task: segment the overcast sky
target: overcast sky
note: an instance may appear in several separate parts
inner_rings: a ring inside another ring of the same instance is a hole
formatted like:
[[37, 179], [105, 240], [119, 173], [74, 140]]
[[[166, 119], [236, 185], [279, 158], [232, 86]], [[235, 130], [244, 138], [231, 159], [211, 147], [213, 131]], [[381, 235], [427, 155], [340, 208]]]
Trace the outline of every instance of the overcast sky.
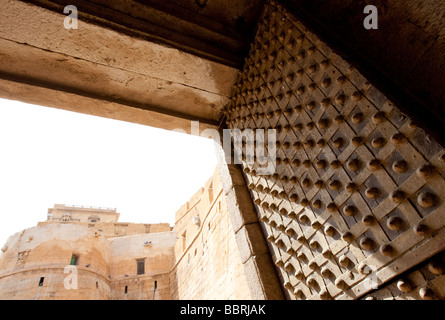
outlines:
[[47, 212], [55, 203], [116, 208], [121, 215], [119, 221], [148, 223], [167, 222], [173, 226], [175, 213], [213, 174], [217, 164], [213, 140], [120, 121], [92, 116], [51, 108], [26, 104], [20, 102], [0, 99], [0, 248], [9, 236], [26, 228], [35, 226], [37, 222], [46, 220]]

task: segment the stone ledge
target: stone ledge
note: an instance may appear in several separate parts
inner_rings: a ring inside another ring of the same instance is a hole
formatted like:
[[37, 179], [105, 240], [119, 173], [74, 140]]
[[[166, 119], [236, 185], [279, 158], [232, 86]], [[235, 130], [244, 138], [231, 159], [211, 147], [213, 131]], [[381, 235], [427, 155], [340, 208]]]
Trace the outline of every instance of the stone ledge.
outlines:
[[275, 269], [268, 253], [262, 254], [253, 256], [244, 263], [246, 277], [248, 285], [251, 291], [251, 297], [255, 300], [283, 300], [284, 296], [280, 285], [278, 281]]

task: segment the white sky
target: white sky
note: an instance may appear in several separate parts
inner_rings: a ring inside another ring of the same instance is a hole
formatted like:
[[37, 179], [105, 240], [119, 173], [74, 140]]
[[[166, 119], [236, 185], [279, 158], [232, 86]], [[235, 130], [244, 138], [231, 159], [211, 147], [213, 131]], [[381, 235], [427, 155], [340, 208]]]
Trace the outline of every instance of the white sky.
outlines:
[[212, 176], [217, 164], [213, 140], [135, 124], [92, 116], [51, 108], [26, 104], [20, 102], [0, 99], [0, 249], [9, 236], [26, 228], [36, 226], [37, 222], [46, 220], [47, 212], [55, 203], [116, 208], [121, 215], [119, 221], [148, 223], [167, 222], [173, 226], [175, 212]]

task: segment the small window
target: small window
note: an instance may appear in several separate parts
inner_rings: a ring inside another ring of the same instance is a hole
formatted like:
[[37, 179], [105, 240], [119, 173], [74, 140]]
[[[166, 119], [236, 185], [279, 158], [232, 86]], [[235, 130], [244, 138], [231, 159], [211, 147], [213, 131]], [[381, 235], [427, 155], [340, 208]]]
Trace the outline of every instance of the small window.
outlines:
[[128, 286], [125, 286], [124, 290], [124, 294], [127, 294], [128, 292]]
[[38, 286], [41, 287], [43, 286], [44, 281], [44, 277], [41, 277], [39, 281], [39, 282]]
[[70, 265], [78, 265], [79, 260], [79, 256], [77, 255], [72, 255], [70, 262]]
[[137, 275], [140, 275], [145, 274], [145, 259], [139, 259], [135, 261], [137, 262]]

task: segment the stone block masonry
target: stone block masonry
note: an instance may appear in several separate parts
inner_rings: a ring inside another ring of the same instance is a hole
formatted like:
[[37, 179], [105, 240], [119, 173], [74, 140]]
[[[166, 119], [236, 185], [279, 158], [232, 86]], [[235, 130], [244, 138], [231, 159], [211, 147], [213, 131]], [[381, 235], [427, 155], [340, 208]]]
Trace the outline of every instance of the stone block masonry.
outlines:
[[[392, 279], [442, 252], [445, 248], [444, 192], [445, 188], [445, 149], [406, 115], [360, 73], [277, 2], [271, 0], [267, 5], [249, 55], [237, 82], [231, 102], [225, 110], [226, 124], [231, 129], [277, 129], [277, 157], [275, 173], [268, 176], [257, 175], [259, 165], [243, 162], [242, 167], [252, 202], [287, 299], [358, 299], [377, 287], [382, 288]], [[240, 227], [255, 220], [251, 214], [237, 216]], [[438, 280], [433, 290], [435, 298], [442, 298], [443, 284]], [[242, 234], [256, 234], [251, 230]], [[240, 246], [242, 253], [248, 247]]]
[[247, 281], [235, 235], [229, 215], [227, 202], [223, 192], [218, 170], [216, 170], [213, 176], [202, 189], [197, 192], [176, 214], [175, 229], [178, 238], [175, 248], [175, 264], [171, 271], [170, 276], [171, 295], [173, 299], [206, 299], [251, 299], [252, 297]]
[[[57, 205], [49, 210], [53, 214], [48, 216], [49, 220], [39, 223], [38, 226], [26, 229], [11, 236], [3, 247], [0, 257], [0, 299], [39, 299], [76, 300], [80, 299], [93, 300], [139, 300], [170, 299], [169, 271], [174, 261], [174, 247], [176, 240], [175, 234], [168, 224], [141, 224], [121, 223], [117, 221], [118, 214], [114, 211], [74, 206]], [[67, 272], [67, 267], [74, 268]], [[143, 263], [139, 268], [139, 261]]]

